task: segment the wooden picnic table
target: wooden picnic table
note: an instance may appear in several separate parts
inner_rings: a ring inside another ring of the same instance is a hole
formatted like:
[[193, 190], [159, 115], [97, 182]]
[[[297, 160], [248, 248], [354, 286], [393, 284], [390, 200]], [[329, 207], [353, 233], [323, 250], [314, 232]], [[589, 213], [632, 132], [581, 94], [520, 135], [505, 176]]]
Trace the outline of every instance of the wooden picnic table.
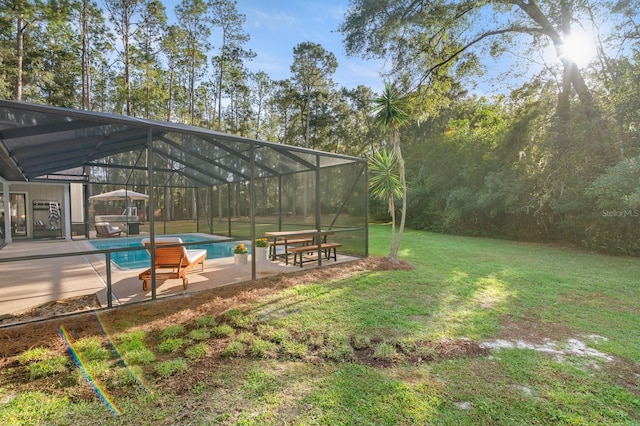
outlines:
[[275, 231], [265, 232], [265, 237], [273, 239], [269, 243], [271, 247], [271, 259], [275, 260], [277, 255], [276, 252], [276, 247], [279, 245], [284, 245], [284, 251], [285, 263], [288, 264], [288, 244], [306, 244], [317, 245], [317, 241], [316, 238], [322, 238], [322, 242], [326, 243], [327, 236], [335, 234], [336, 231], [311, 229], [305, 229], [307, 230], [285, 231]]

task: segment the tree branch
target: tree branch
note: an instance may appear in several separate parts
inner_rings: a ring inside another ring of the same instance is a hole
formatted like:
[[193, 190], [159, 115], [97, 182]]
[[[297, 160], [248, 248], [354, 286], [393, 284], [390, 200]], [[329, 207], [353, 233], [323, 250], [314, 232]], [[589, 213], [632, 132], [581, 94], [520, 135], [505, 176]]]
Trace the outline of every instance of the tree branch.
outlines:
[[465, 51], [486, 38], [507, 33], [521, 33], [532, 34], [536, 33], [545, 34], [541, 28], [529, 27], [517, 27], [513, 27], [490, 31], [483, 33], [463, 46], [443, 60], [429, 68], [424, 74], [417, 86], [421, 86], [428, 77], [436, 70], [452, 61]]

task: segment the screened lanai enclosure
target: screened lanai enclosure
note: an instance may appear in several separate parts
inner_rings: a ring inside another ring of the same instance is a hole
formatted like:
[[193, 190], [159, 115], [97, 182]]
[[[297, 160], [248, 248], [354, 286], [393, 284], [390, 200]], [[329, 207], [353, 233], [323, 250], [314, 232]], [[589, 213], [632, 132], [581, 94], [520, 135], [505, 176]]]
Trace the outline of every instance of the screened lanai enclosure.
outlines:
[[[69, 240], [124, 240], [145, 237], [150, 240], [152, 254], [159, 236], [179, 234], [193, 236], [181, 242], [187, 248], [226, 243], [224, 255], [232, 257], [230, 246], [243, 242], [253, 254], [256, 240], [274, 232], [291, 231], [317, 232], [318, 244], [323, 236], [338, 246], [336, 254], [356, 259], [367, 256], [367, 162], [362, 159], [236, 136], [180, 124], [10, 101], [0, 101], [0, 186], [3, 238], [6, 245], [0, 252], [0, 266], [30, 261], [34, 254], [22, 252], [22, 261], [1, 255], [13, 243], [32, 239]], [[135, 247], [102, 249], [89, 246], [86, 252], [105, 257], [108, 266], [117, 251], [144, 251], [138, 239]], [[106, 222], [122, 231], [115, 239], [96, 234], [96, 224]], [[57, 202], [59, 221], [51, 225], [49, 215], [42, 219], [38, 216], [43, 205], [48, 207]], [[105, 271], [102, 280], [113, 286], [110, 269], [127, 269], [116, 263]], [[125, 197], [101, 198], [101, 194], [118, 190], [125, 191]], [[158, 281], [154, 275], [148, 297], [155, 298]], [[318, 246], [317, 264], [329, 263]], [[256, 260], [250, 261], [251, 278], [256, 278]], [[280, 255], [286, 254], [273, 238], [273, 248]], [[57, 253], [39, 253], [43, 260]], [[15, 233], [20, 225], [24, 234]], [[17, 199], [19, 215], [13, 203]], [[143, 194], [137, 198], [126, 194]]]

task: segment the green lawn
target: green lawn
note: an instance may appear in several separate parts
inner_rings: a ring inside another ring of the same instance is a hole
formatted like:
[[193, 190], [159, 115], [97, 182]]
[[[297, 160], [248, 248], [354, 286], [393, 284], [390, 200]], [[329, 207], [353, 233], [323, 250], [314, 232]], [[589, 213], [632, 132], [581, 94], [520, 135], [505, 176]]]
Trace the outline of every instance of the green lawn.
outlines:
[[[94, 394], [77, 365], [59, 349], [36, 348], [6, 362], [0, 374], [0, 424], [58, 424], [143, 425], [150, 424], [317, 425], [515, 424], [640, 425], [640, 259], [611, 257], [542, 245], [406, 231], [399, 257], [415, 266], [413, 270], [357, 273], [345, 279], [294, 286], [218, 315], [202, 316], [199, 321], [146, 331], [126, 330], [110, 337], [113, 347], [102, 335], [85, 338], [74, 344], [84, 369], [103, 392], [103, 400]], [[389, 246], [389, 227], [374, 224], [370, 229], [370, 254], [386, 256]]]

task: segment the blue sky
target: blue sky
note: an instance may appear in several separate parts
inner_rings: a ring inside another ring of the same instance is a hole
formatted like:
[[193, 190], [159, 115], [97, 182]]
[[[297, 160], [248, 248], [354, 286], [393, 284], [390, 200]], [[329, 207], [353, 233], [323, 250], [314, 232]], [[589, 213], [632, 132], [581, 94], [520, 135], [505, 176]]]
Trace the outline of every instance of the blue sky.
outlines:
[[[321, 45], [336, 56], [338, 63], [338, 68], [333, 78], [339, 87], [353, 88], [361, 84], [370, 87], [375, 91], [381, 91], [384, 85], [379, 73], [383, 65], [383, 61], [367, 61], [357, 58], [347, 58], [342, 45], [342, 35], [336, 31], [349, 7], [349, 0], [275, 0], [237, 0], [237, 11], [247, 17], [244, 28], [252, 39], [245, 45], [256, 53], [256, 57], [246, 65], [252, 72], [265, 71], [273, 80], [281, 80], [291, 77], [290, 66], [293, 61], [293, 48], [300, 43], [310, 41]], [[181, 0], [168, 0], [164, 2], [169, 19], [173, 22], [174, 8]], [[214, 39], [214, 49], [219, 48]]]
[[290, 77], [290, 66], [293, 60], [293, 48], [299, 43], [308, 41], [320, 44], [337, 57], [338, 68], [333, 77], [338, 86], [352, 88], [362, 84], [368, 86], [375, 90], [379, 90], [384, 86], [379, 73], [383, 65], [382, 61], [365, 61], [359, 58], [347, 58], [342, 43], [342, 35], [336, 31], [348, 8], [349, 0], [328, 0], [320, 1], [298, 0], [281, 1], [255, 0], [238, 0], [237, 5], [238, 11], [246, 16], [245, 30], [252, 36], [248, 46], [258, 54], [249, 66], [253, 71], [262, 70], [275, 79], [284, 79]]

